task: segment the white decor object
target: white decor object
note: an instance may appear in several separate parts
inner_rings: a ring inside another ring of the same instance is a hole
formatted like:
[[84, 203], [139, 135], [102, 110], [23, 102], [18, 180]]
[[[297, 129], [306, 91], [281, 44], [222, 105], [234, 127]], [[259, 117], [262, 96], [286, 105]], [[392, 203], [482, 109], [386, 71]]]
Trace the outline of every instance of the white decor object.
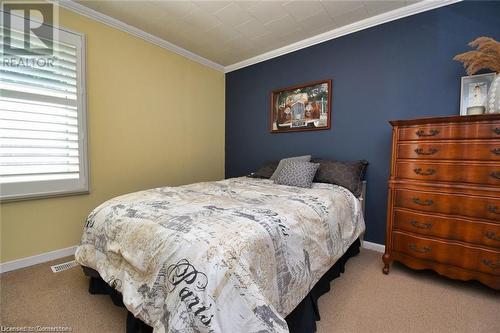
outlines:
[[488, 92], [487, 101], [487, 113], [500, 113], [500, 73], [497, 73], [492, 83]]

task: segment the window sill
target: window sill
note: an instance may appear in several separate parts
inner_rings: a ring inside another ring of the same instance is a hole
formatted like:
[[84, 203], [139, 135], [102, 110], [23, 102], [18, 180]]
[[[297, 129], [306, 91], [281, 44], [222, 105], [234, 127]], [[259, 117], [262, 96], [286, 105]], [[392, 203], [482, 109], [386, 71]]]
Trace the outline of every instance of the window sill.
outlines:
[[75, 196], [82, 195], [86, 195], [90, 194], [90, 190], [81, 190], [83, 191], [62, 192], [58, 193], [44, 194], [31, 195], [27, 196], [23, 196], [8, 198], [1, 198], [0, 201], [1, 204], [16, 202], [28, 201], [45, 199], [65, 197]]

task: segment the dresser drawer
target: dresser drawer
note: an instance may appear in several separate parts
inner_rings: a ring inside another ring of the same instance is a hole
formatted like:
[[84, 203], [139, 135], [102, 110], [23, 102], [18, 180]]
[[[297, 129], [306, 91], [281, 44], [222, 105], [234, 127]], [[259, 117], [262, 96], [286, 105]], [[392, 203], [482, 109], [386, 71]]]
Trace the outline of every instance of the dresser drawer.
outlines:
[[500, 141], [496, 140], [489, 142], [437, 142], [433, 143], [429, 142], [421, 143], [400, 143], [397, 147], [397, 159], [452, 159], [475, 160], [496, 161], [500, 161]]
[[413, 236], [396, 231], [393, 234], [393, 245], [394, 251], [400, 252], [412, 257], [438, 262], [444, 264], [457, 266], [466, 269], [500, 276], [500, 252], [495, 250], [489, 250], [472, 246], [467, 246], [451, 242], [447, 242], [428, 238]]
[[466, 139], [470, 138], [481, 139], [500, 138], [500, 126], [496, 123], [455, 124], [453, 125], [426, 125], [410, 127], [402, 127], [399, 131], [399, 140], [403, 141], [408, 140], [432, 140], [455, 139]]
[[432, 192], [401, 189], [395, 189], [395, 199], [394, 204], [396, 207], [407, 208], [420, 211], [441, 213], [443, 214], [458, 215], [476, 218], [483, 218], [500, 223], [500, 199], [488, 197], [447, 193], [438, 193]]
[[394, 210], [394, 228], [398, 230], [403, 230], [418, 234], [465, 242], [493, 247], [500, 248], [500, 224], [488, 223], [466, 219], [423, 213], [419, 213], [396, 209]]
[[500, 163], [494, 164], [468, 164], [446, 163], [434, 163], [415, 161], [399, 161], [396, 165], [396, 178], [432, 181], [456, 182], [495, 185], [500, 186]]

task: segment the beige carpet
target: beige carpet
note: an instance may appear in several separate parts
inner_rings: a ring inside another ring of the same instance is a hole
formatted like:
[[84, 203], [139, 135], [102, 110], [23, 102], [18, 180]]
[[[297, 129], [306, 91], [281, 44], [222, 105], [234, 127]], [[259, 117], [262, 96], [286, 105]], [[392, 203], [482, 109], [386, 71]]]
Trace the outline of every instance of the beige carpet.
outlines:
[[[440, 332], [482, 332], [489, 333], [500, 332], [500, 294], [477, 283], [466, 283], [445, 279], [431, 272], [414, 272], [400, 265], [394, 265], [389, 276], [382, 275], [380, 253], [363, 250], [360, 255], [351, 259], [347, 264], [346, 273], [332, 283], [333, 290], [320, 299], [320, 308], [322, 319], [319, 323], [319, 333], [334, 332]], [[71, 326], [74, 332], [125, 332], [125, 323], [126, 311], [113, 305], [108, 296], [92, 295], [87, 293], [88, 283], [80, 268], [75, 268], [55, 274], [48, 268], [52, 262], [0, 275], [1, 291], [0, 306], [1, 324], [5, 326]]]

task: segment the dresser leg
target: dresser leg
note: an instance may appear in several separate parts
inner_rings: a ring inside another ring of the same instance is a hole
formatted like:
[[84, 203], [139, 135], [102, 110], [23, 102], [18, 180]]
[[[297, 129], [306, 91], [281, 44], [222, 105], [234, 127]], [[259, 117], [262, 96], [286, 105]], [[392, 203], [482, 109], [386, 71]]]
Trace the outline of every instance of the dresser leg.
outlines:
[[390, 266], [392, 260], [391, 259], [389, 253], [385, 252], [383, 256], [382, 258], [384, 263], [383, 273], [388, 275]]

